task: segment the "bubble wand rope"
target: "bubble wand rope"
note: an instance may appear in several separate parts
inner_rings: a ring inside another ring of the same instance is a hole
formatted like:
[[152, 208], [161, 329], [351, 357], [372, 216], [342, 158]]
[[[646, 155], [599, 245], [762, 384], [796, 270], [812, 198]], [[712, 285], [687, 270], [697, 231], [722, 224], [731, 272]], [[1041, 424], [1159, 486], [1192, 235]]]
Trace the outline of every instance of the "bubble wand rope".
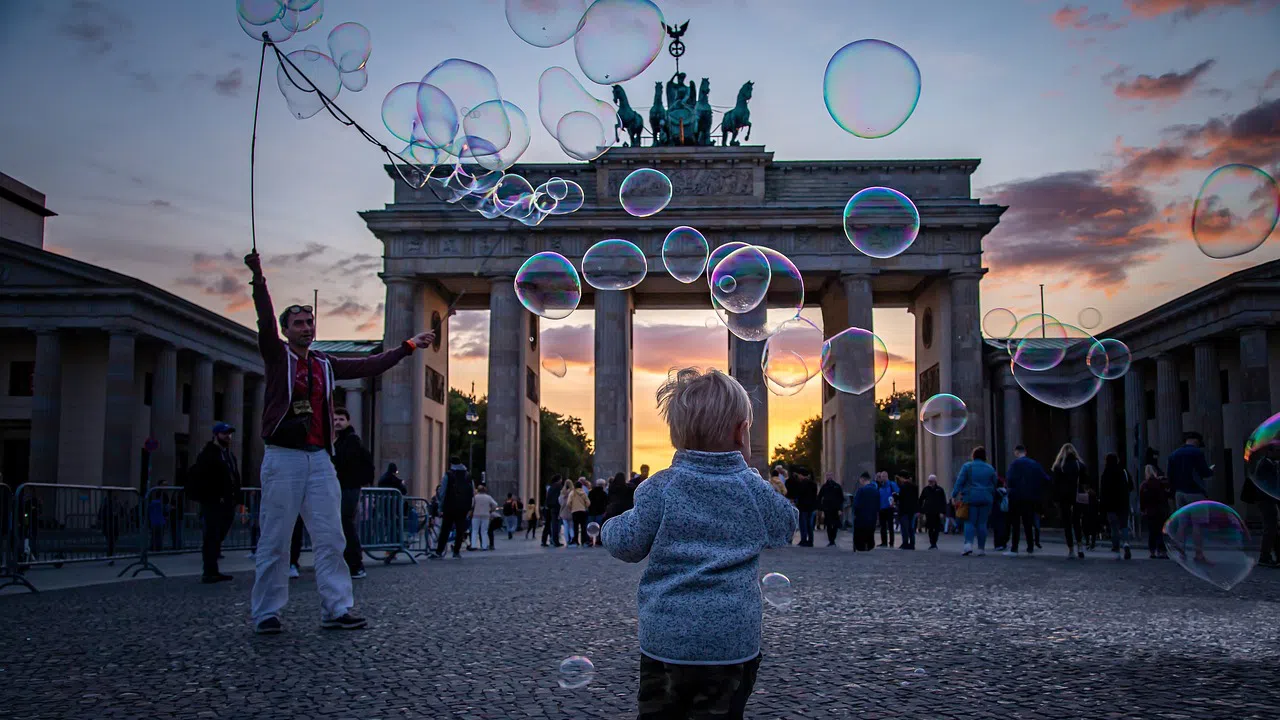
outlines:
[[264, 43], [261, 52], [253, 121], [253, 128], [251, 141], [250, 176], [251, 234], [252, 250], [256, 254], [256, 219], [255, 196], [256, 140], [256, 135], [259, 113], [262, 79], [265, 61], [266, 44]]

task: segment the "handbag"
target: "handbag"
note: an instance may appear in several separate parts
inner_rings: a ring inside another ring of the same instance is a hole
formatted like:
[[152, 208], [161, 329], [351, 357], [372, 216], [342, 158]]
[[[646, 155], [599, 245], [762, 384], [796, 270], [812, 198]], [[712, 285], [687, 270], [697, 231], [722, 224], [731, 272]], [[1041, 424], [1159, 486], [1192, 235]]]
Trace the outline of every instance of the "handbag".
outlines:
[[1009, 501], [1007, 493], [1002, 495], [1000, 503], [999, 508], [1001, 512], [1009, 512]]
[[955, 518], [962, 520], [968, 519], [969, 515], [969, 503], [961, 501], [956, 504], [955, 509]]

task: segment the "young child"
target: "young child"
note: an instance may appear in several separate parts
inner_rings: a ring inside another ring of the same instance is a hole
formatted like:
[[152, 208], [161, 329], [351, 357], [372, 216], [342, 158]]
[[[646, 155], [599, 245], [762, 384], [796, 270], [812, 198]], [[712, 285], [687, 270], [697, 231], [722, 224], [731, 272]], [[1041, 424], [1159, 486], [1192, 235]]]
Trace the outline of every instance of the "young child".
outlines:
[[630, 563], [650, 559], [638, 587], [640, 664], [638, 700], [640, 718], [676, 719], [691, 715], [742, 718], [759, 669], [762, 613], [758, 563], [762, 548], [786, 546], [798, 526], [798, 511], [748, 466], [752, 412], [749, 396], [736, 380], [714, 369], [703, 373], [691, 368], [674, 372], [657, 393], [658, 409], [669, 426], [675, 453], [670, 467], [657, 473], [636, 488], [633, 508], [605, 522], [600, 536], [612, 556]]

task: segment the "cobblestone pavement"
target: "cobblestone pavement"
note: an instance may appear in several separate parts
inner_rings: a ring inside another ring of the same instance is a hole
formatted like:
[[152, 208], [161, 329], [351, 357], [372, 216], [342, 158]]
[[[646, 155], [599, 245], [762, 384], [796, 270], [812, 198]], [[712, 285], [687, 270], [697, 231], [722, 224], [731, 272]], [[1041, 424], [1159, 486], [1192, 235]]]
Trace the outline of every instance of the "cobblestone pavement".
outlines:
[[[370, 567], [370, 577], [357, 585], [358, 611], [372, 619], [369, 630], [331, 633], [318, 628], [318, 597], [310, 573], [294, 583], [284, 636], [251, 635], [246, 614], [251, 575], [211, 587], [183, 577], [0, 597], [0, 718], [390, 718], [395, 717], [544, 718], [633, 716], [638, 666], [634, 593], [641, 566], [618, 563], [596, 549], [544, 550], [518, 540], [508, 551], [416, 565]], [[1050, 544], [1037, 558], [962, 558], [953, 550], [855, 554], [841, 548], [789, 548], [765, 553], [760, 569], [791, 576], [797, 601], [789, 612], [765, 609], [764, 661], [747, 717], [976, 718], [1280, 718], [1280, 571], [1261, 568], [1229, 594], [1199, 581], [1170, 562], [1117, 561], [1102, 553], [1078, 562]], [[590, 655], [599, 671], [591, 684], [575, 692], [557, 687], [557, 663], [573, 654]]]

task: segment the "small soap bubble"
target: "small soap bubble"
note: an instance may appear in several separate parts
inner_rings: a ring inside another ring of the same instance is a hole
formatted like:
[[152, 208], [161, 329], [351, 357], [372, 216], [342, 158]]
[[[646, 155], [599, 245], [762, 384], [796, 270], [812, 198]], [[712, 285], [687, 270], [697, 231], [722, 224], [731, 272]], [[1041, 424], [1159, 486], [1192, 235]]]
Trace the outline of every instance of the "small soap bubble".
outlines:
[[589, 3], [585, 0], [506, 0], [505, 13], [508, 24], [518, 37], [535, 47], [548, 48], [567, 42], [578, 30], [583, 16]]
[[992, 309], [985, 314], [982, 323], [982, 328], [987, 337], [993, 339], [1006, 339], [1012, 337], [1012, 333], [1018, 322], [1016, 315], [1009, 309], [1000, 307]]
[[709, 254], [709, 246], [703, 234], [693, 227], [681, 226], [669, 232], [662, 245], [662, 255], [664, 266], [673, 278], [682, 283], [692, 283], [700, 277], [706, 267]]
[[630, 173], [620, 185], [619, 198], [624, 210], [632, 216], [641, 217], [651, 216], [663, 210], [672, 198], [672, 185], [670, 179], [662, 172], [648, 168], [641, 168]]
[[660, 53], [665, 39], [664, 16], [659, 7], [649, 0], [595, 0], [587, 9], [573, 38], [575, 54], [582, 72], [592, 81], [602, 85], [611, 85], [624, 82], [642, 73]]
[[715, 266], [712, 279], [712, 296], [714, 303], [731, 313], [746, 313], [756, 308], [763, 301], [768, 290], [771, 277], [771, 265], [769, 259], [761, 249], [753, 246], [745, 246], [732, 252]]
[[913, 244], [918, 235], [920, 227], [920, 215], [915, 205], [905, 194], [888, 187], [869, 187], [853, 195], [845, 206], [843, 220], [846, 237], [856, 249], [868, 256], [883, 259], [899, 255]]
[[1098, 327], [1102, 321], [1102, 314], [1098, 309], [1091, 307], [1086, 307], [1079, 312], [1078, 319], [1079, 326], [1085, 329], [1092, 329]]
[[558, 683], [561, 688], [572, 690], [583, 688], [593, 680], [595, 672], [595, 667], [591, 660], [587, 657], [575, 655], [565, 659], [560, 663]]
[[647, 261], [642, 251], [633, 243], [620, 239], [608, 239], [594, 244], [585, 253], [582, 262], [582, 278], [592, 287], [602, 290], [623, 290], [635, 287], [641, 283], [647, 274]]
[[787, 576], [779, 573], [767, 573], [760, 581], [763, 599], [776, 609], [786, 610], [793, 604], [793, 591], [791, 582]]
[[933, 435], [943, 437], [955, 435], [961, 431], [967, 423], [968, 417], [968, 412], [964, 402], [957, 396], [945, 393], [940, 393], [931, 397], [920, 407], [919, 414], [922, 425], [926, 431]]
[[535, 314], [548, 319], [562, 319], [569, 316], [577, 307], [581, 299], [581, 284], [578, 273], [569, 260], [556, 253], [547, 251], [533, 255], [520, 268], [514, 281], [517, 297], [525, 308]]
[[795, 394], [776, 391], [782, 389], [801, 388], [820, 371], [822, 347], [824, 343], [823, 331], [807, 318], [797, 316], [781, 325], [780, 329], [767, 339], [762, 354], [762, 370], [769, 389], [777, 394]]
[[1274, 229], [1280, 216], [1280, 184], [1266, 172], [1252, 165], [1230, 164], [1215, 169], [1206, 179], [1194, 203], [1192, 214], [1192, 236], [1205, 256], [1218, 259], [1234, 257], [1254, 250], [1265, 242]]
[[[543, 356], [541, 364], [542, 368], [557, 378], [564, 378], [567, 372], [567, 365], [565, 359], [560, 355], [556, 353], [548, 353]], [[534, 342], [531, 337], [530, 342]]]
[[1110, 338], [1103, 338], [1091, 347], [1086, 358], [1086, 362], [1091, 373], [1103, 380], [1114, 380], [1123, 376], [1128, 372], [1131, 362], [1131, 354], [1129, 348], [1121, 341]]
[[600, 524], [595, 522], [590, 522], [586, 528], [586, 532], [589, 538], [595, 539], [600, 533]]

